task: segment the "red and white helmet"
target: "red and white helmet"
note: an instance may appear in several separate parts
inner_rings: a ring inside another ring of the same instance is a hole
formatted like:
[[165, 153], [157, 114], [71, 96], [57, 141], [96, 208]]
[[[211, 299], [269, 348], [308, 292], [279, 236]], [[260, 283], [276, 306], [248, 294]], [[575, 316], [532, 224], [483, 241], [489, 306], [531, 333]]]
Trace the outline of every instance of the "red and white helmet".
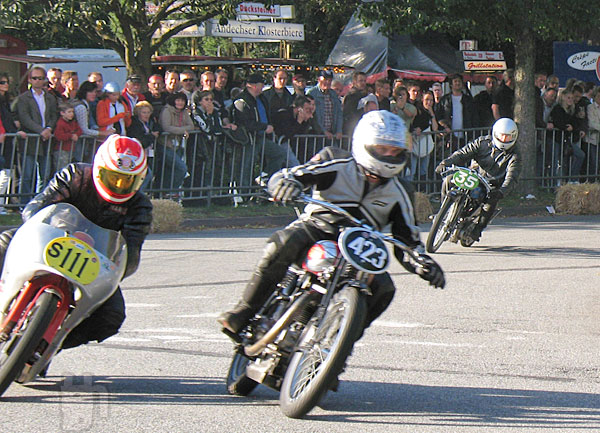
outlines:
[[147, 170], [147, 161], [145, 151], [138, 140], [113, 134], [99, 147], [93, 161], [93, 179], [97, 192], [108, 202], [117, 204], [125, 202], [135, 195], [143, 183]]

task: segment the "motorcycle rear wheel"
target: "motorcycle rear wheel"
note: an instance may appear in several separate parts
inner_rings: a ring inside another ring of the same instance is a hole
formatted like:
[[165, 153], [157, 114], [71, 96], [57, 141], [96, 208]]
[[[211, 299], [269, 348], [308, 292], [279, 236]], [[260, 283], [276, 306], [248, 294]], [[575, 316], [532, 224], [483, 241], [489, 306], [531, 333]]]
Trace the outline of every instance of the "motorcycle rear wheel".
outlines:
[[280, 408], [285, 415], [291, 418], [300, 418], [307, 414], [319, 401], [329, 388], [343, 368], [357, 338], [361, 335], [366, 315], [366, 302], [355, 287], [346, 287], [333, 296], [320, 325], [311, 332], [307, 332], [290, 360], [280, 391]]
[[38, 346], [58, 307], [59, 297], [49, 292], [44, 292], [40, 296], [24, 321], [20, 329], [14, 329], [8, 340], [0, 344], [0, 397], [4, 392], [17, 377]]
[[250, 363], [250, 359], [245, 356], [238, 351], [236, 351], [232, 360], [226, 380], [227, 390], [231, 395], [246, 396], [255, 389], [258, 383], [246, 375], [246, 366]]
[[439, 249], [443, 242], [447, 240], [450, 236], [460, 212], [463, 202], [462, 197], [453, 197], [448, 194], [443, 201], [438, 212], [435, 217], [428, 235], [426, 243], [426, 251], [430, 253], [434, 253]]

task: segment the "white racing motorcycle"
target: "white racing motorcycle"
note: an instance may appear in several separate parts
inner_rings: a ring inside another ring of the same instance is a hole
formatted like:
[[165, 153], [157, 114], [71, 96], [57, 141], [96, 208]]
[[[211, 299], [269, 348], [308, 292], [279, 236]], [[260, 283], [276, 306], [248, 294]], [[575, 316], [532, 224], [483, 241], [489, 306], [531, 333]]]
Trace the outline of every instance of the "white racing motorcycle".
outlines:
[[127, 255], [125, 240], [119, 232], [102, 228], [87, 220], [78, 209], [68, 203], [59, 203], [45, 207], [23, 224], [15, 234], [7, 249], [4, 267], [0, 282], [0, 396], [13, 381], [23, 384], [33, 380], [49, 363], [60, 347], [68, 333], [114, 293], [125, 271]]

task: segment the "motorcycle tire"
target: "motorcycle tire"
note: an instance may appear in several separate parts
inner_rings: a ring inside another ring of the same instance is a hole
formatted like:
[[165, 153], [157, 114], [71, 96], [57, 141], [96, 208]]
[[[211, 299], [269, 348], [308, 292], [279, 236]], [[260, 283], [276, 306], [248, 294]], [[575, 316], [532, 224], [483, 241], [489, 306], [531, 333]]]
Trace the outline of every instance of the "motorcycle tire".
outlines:
[[290, 361], [280, 391], [280, 408], [285, 415], [291, 418], [301, 418], [317, 405], [322, 397], [336, 380], [338, 375], [344, 367], [346, 360], [351, 353], [354, 343], [360, 336], [363, 328], [367, 310], [366, 301], [356, 288], [347, 286], [334, 295], [320, 324], [311, 325], [315, 328], [305, 333]]
[[246, 366], [250, 363], [250, 359], [245, 356], [238, 351], [236, 351], [232, 360], [226, 380], [227, 390], [229, 394], [239, 396], [247, 396], [255, 389], [258, 384], [259, 383], [246, 376]]
[[18, 376], [27, 362], [31, 357], [41, 341], [58, 307], [59, 299], [55, 294], [48, 292], [44, 292], [39, 297], [20, 328], [13, 330], [8, 340], [0, 344], [0, 396]]
[[426, 241], [426, 251], [430, 253], [434, 253], [439, 249], [443, 242], [449, 238], [454, 227], [461, 210], [463, 201], [461, 197], [453, 197], [448, 194], [444, 199], [437, 214], [434, 219]]

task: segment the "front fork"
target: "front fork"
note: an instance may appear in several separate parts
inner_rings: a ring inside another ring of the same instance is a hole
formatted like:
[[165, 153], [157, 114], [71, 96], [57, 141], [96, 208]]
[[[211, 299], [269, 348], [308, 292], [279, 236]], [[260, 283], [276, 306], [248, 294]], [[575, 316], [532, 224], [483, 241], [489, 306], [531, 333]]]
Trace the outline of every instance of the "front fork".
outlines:
[[21, 329], [24, 321], [42, 293], [49, 290], [60, 298], [57, 310], [43, 337], [47, 344], [51, 342], [67, 314], [71, 304], [72, 296], [69, 283], [63, 278], [57, 275], [51, 274], [47, 274], [33, 279], [22, 289], [10, 308], [0, 327], [0, 342], [7, 341], [13, 331]]

